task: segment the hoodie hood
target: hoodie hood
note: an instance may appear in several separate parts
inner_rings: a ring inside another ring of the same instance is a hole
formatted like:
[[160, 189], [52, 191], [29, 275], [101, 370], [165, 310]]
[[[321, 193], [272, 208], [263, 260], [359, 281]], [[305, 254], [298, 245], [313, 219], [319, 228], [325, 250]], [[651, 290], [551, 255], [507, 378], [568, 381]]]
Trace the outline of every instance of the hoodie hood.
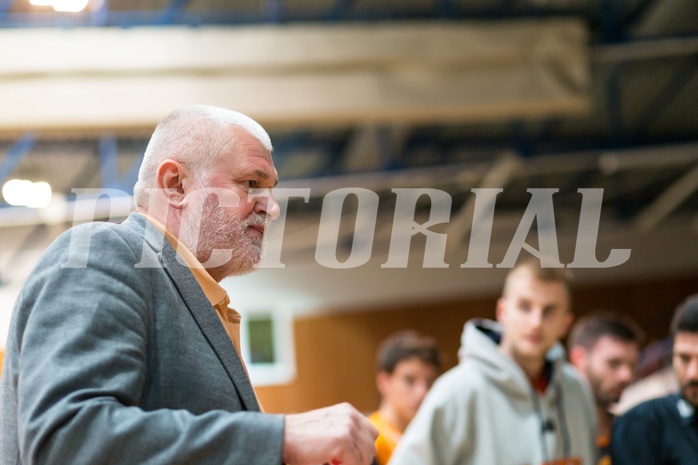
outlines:
[[[461, 346], [458, 353], [460, 363], [467, 362], [477, 364], [483, 374], [487, 378], [500, 389], [512, 396], [530, 399], [532, 390], [531, 384], [524, 372], [516, 362], [499, 350], [499, 345], [502, 335], [502, 326], [495, 321], [483, 319], [474, 319], [466, 322], [461, 338]], [[546, 358], [552, 369], [551, 373], [550, 386], [554, 385], [565, 357], [565, 351], [561, 344], [556, 343], [548, 353]]]

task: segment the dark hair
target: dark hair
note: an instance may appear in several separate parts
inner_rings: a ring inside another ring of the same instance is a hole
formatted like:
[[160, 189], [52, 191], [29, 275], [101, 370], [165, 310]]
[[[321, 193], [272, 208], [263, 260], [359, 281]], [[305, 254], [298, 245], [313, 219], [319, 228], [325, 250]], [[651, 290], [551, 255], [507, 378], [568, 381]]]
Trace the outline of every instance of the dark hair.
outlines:
[[392, 335], [382, 342], [378, 351], [377, 362], [377, 368], [379, 372], [385, 372], [391, 375], [398, 364], [405, 360], [415, 357], [427, 364], [440, 369], [442, 365], [442, 354], [437, 341], [433, 337], [423, 336], [415, 331], [402, 331]]
[[677, 308], [674, 314], [671, 325], [671, 331], [674, 336], [679, 332], [685, 332], [698, 333], [698, 294], [695, 294], [685, 299]]
[[636, 322], [624, 315], [602, 311], [597, 311], [579, 318], [571, 330], [568, 339], [568, 350], [575, 346], [580, 346], [588, 350], [592, 350], [597, 341], [603, 336], [607, 336], [620, 341], [627, 342], [633, 342], [640, 346], [642, 345], [645, 339], [645, 333]]

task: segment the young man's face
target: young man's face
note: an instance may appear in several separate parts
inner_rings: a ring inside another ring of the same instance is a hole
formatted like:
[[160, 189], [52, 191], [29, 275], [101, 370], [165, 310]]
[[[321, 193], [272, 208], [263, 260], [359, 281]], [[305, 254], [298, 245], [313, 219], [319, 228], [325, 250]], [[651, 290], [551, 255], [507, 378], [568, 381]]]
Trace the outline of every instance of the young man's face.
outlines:
[[673, 349], [673, 366], [679, 380], [682, 394], [686, 400], [696, 407], [698, 407], [698, 333], [684, 332], [679, 332], [675, 335]]
[[593, 390], [597, 404], [606, 408], [613, 404], [618, 402], [623, 391], [633, 380], [639, 355], [639, 345], [635, 342], [621, 340], [604, 334], [599, 338], [591, 350], [579, 349], [584, 352], [583, 356], [573, 362], [578, 369], [586, 376]]
[[508, 277], [504, 295], [498, 300], [497, 319], [505, 327], [500, 347], [504, 352], [518, 362], [538, 362], [544, 360], [546, 354], [559, 339], [564, 336], [573, 318], [568, 310], [568, 297], [566, 287], [562, 282], [552, 281], [542, 281], [534, 278], [528, 270], [520, 269]]
[[426, 363], [415, 356], [400, 362], [396, 365], [392, 375], [382, 371], [378, 376], [378, 388], [382, 398], [382, 404], [388, 405], [400, 419], [405, 424], [409, 423], [415, 415], [428, 391], [438, 376], [437, 367]]

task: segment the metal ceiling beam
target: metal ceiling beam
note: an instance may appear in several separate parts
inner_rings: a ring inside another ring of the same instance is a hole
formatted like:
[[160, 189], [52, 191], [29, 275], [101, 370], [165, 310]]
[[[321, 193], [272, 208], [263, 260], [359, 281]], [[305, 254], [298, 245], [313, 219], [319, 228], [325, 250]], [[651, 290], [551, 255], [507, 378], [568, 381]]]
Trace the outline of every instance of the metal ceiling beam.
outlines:
[[92, 9], [90, 15], [90, 26], [100, 27], [108, 25], [109, 11], [109, 4], [110, 0], [102, 0], [100, 5], [96, 8]]
[[697, 165], [668, 188], [657, 198], [642, 212], [637, 217], [635, 223], [638, 229], [643, 231], [647, 231], [657, 226], [660, 222], [674, 211], [678, 206], [698, 189], [698, 165]]
[[677, 57], [689, 55], [695, 55], [698, 51], [698, 36], [692, 36], [690, 37], [674, 37], [662, 39], [640, 40], [636, 40], [619, 44], [605, 45], [598, 45], [591, 48], [590, 55], [592, 62], [601, 64], [610, 63], [619, 63], [629, 61], [651, 60], [658, 58], [664, 58]]
[[11, 8], [15, 0], [0, 0], [0, 23], [3, 21], [10, 8]]
[[[410, 2], [384, 2], [378, 7], [367, 7], [364, 2], [354, 9], [355, 0], [338, 0], [327, 2], [327, 6], [304, 10], [287, 7], [285, 0], [263, 0], [264, 7], [253, 13], [238, 6], [235, 2], [219, 3], [207, 10], [188, 11], [179, 4], [190, 3], [186, 0], [172, 0], [160, 8], [150, 9], [148, 3], [141, 9], [126, 9], [122, 7], [134, 7], [131, 3], [119, 6], [119, 0], [110, 0], [120, 8], [99, 7], [100, 14], [95, 17], [95, 10], [81, 14], [66, 14], [46, 11], [24, 12], [10, 12], [0, 20], [0, 27], [28, 27], [43, 26], [70, 27], [107, 25], [125, 27], [169, 24], [188, 25], [225, 24], [229, 25], [323, 21], [369, 21], [443, 19], [460, 20], [464, 19], [475, 20], [508, 19], [516, 17], [530, 17], [545, 18], [578, 16], [595, 22], [610, 4], [619, 3], [602, 1], [581, 6], [548, 2], [525, 2], [514, 0], [501, 0], [473, 5], [453, 0], [440, 0], [424, 4], [410, 10]], [[629, 18], [640, 9], [629, 10], [622, 4], [614, 15], [621, 19]], [[19, 0], [0, 0], [10, 6]]]
[[653, 121], [660, 117], [664, 111], [694, 77], [697, 66], [695, 57], [686, 57], [675, 69], [670, 77], [664, 85], [646, 105], [644, 111], [638, 116], [637, 120], [633, 125], [633, 138], [638, 138], [644, 135], [649, 129]]
[[22, 160], [32, 149], [36, 141], [36, 136], [33, 132], [28, 132], [23, 135], [11, 146], [2, 162], [0, 165], [0, 183], [3, 183], [12, 173]]
[[111, 134], [101, 136], [99, 143], [100, 173], [102, 186], [106, 188], [119, 188], [117, 158], [118, 154], [118, 150], [116, 138]]
[[631, 25], [635, 24], [660, 0], [639, 0], [625, 15], [625, 21], [627, 25]]
[[[516, 175], [523, 165], [522, 159], [514, 153], [505, 153], [496, 159], [483, 177], [477, 188], [493, 189], [499, 188], [503, 189]], [[473, 225], [481, 219], [475, 217], [476, 197], [470, 195], [461, 208], [455, 215], [446, 228], [446, 234], [453, 239], [447, 243], [447, 248], [448, 252], [454, 252], [461, 248], [464, 239], [468, 233], [472, 231]], [[478, 206], [482, 209], [481, 212], [488, 211], [494, 205], [486, 205], [481, 202]]]
[[161, 15], [160, 24], [167, 25], [172, 25], [183, 13], [185, 9], [190, 2], [190, 0], [170, 0], [169, 5], [163, 10]]
[[679, 37], [645, 40], [635, 40], [618, 44], [593, 46], [590, 51], [590, 56], [593, 63], [605, 64], [608, 63], [616, 63], [693, 55], [698, 54], [698, 36], [690, 36], [688, 37]]

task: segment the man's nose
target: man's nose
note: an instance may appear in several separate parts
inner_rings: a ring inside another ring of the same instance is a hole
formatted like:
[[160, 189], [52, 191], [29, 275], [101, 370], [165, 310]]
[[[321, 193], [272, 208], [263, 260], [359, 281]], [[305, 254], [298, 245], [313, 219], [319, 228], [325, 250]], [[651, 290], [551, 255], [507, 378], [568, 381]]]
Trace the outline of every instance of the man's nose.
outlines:
[[629, 383], [630, 382], [634, 379], [634, 371], [632, 367], [625, 365], [619, 369], [618, 376], [621, 381]]
[[420, 402], [425, 397], [429, 390], [429, 384], [425, 381], [417, 384], [415, 390], [416, 394], [420, 400]]
[[698, 357], [692, 357], [689, 363], [688, 364], [686, 373], [687, 377], [687, 379], [695, 381], [698, 381]]
[[272, 220], [274, 220], [278, 218], [280, 214], [280, 207], [274, 198], [270, 189], [257, 189], [252, 194], [254, 203], [255, 201], [254, 211], [259, 214], [267, 216]]
[[533, 327], [537, 328], [541, 326], [543, 322], [543, 313], [542, 309], [533, 309], [530, 314], [530, 321]]

